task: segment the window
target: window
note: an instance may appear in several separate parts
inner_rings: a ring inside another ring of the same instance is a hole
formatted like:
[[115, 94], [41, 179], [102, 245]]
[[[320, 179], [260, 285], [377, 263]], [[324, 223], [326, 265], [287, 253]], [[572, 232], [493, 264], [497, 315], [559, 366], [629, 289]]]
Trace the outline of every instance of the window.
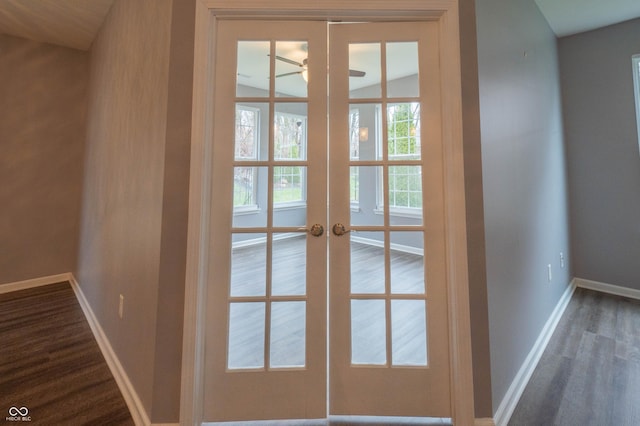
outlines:
[[403, 103], [401, 104], [392, 104], [387, 106], [388, 120], [388, 152], [390, 160], [413, 159], [420, 159], [420, 124], [419, 119], [420, 107], [419, 103]]
[[[276, 111], [274, 115], [274, 160], [279, 161], [286, 160], [297, 161], [306, 159], [307, 123], [306, 117], [298, 115]], [[293, 165], [274, 167], [273, 183], [274, 187], [273, 195], [274, 207], [283, 207], [289, 205], [299, 205], [306, 202], [306, 167]]]
[[636, 110], [636, 115], [638, 136], [639, 144], [640, 142], [640, 54], [632, 56], [633, 71], [634, 87]]
[[[258, 157], [259, 145], [259, 138], [258, 134], [259, 124], [259, 109], [237, 105], [236, 110], [235, 137], [235, 161], [250, 160], [256, 160]], [[234, 212], [253, 211], [257, 209], [257, 167], [234, 167], [234, 189], [233, 200]]]
[[[387, 127], [388, 157], [390, 161], [419, 160], [421, 156], [420, 125], [420, 103], [408, 103], [388, 104], [387, 109]], [[390, 165], [388, 174], [389, 182], [389, 197], [390, 213], [397, 214], [417, 215], [421, 213], [422, 205], [422, 185], [421, 166], [415, 165]], [[380, 176], [379, 183], [379, 199], [383, 201], [382, 192], [382, 181]]]
[[[349, 127], [350, 149], [350, 160], [358, 160], [360, 156], [360, 114], [359, 109], [351, 109], [349, 113]], [[352, 209], [358, 208], [359, 202], [359, 167], [353, 165], [350, 169], [350, 201]]]

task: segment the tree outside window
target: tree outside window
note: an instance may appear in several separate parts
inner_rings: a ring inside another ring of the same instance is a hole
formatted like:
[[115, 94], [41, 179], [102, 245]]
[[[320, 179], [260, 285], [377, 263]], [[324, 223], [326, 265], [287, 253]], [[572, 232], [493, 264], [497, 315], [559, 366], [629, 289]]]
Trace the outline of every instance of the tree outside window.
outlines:
[[[307, 123], [306, 117], [287, 113], [275, 112], [274, 117], [274, 157], [275, 161], [288, 160], [294, 161], [306, 159]], [[306, 201], [306, 168], [302, 166], [280, 166], [274, 167], [273, 184], [273, 197], [274, 205], [290, 203], [301, 203]]]
[[[360, 156], [359, 152], [360, 148], [360, 110], [355, 108], [350, 110], [349, 115], [349, 129], [350, 151], [350, 160], [358, 160]], [[353, 208], [359, 204], [359, 166], [350, 166], [350, 202]]]
[[[259, 109], [237, 105], [236, 110], [235, 137], [235, 161], [247, 160], [249, 161], [258, 159], [259, 141], [258, 133], [259, 129]], [[234, 183], [233, 204], [235, 212], [257, 208], [257, 167], [234, 167]]]

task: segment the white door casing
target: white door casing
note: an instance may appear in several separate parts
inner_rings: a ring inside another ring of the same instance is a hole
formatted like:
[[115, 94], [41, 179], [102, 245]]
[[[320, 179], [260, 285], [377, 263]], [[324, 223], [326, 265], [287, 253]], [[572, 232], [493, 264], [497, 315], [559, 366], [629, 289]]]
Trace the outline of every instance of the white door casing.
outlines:
[[314, 18], [328, 16], [367, 19], [390, 19], [423, 18], [437, 23], [440, 53], [442, 126], [445, 235], [445, 272], [447, 279], [447, 307], [450, 323], [448, 334], [450, 353], [451, 414], [456, 424], [470, 424], [473, 414], [473, 405], [467, 280], [466, 273], [466, 245], [461, 127], [458, 35], [457, 26], [457, 3], [453, 1], [400, 1], [390, 5], [383, 2], [352, 2], [347, 5], [334, 1], [325, 2], [326, 11], [318, 12], [316, 3], [307, 1], [289, 2], [271, 2], [268, 10], [255, 1], [237, 1], [231, 6], [226, 1], [198, 1], [196, 37], [196, 73], [194, 81], [194, 101], [188, 261], [183, 358], [183, 370], [181, 422], [185, 424], [199, 424], [203, 419], [203, 383], [201, 378], [204, 366], [205, 303], [209, 270], [206, 259], [211, 255], [209, 208], [212, 197], [211, 178], [212, 132], [215, 127], [211, 120], [217, 88], [212, 84], [214, 73], [215, 30], [219, 17], [234, 15], [262, 16], [275, 14], [281, 17], [292, 16]]

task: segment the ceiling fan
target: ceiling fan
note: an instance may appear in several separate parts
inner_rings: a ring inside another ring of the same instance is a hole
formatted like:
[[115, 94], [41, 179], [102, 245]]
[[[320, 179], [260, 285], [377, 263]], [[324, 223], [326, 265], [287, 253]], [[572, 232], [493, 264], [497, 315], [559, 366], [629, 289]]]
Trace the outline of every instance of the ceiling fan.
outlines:
[[[302, 74], [303, 78], [307, 81], [307, 72], [308, 58], [306, 58], [301, 62], [296, 61], [288, 58], [276, 55], [275, 58], [276, 59], [286, 63], [300, 67], [301, 69], [297, 71], [280, 74], [275, 76], [277, 78], [282, 77], [299, 74]], [[365, 71], [353, 70], [349, 69], [349, 77], [363, 77], [367, 74]]]

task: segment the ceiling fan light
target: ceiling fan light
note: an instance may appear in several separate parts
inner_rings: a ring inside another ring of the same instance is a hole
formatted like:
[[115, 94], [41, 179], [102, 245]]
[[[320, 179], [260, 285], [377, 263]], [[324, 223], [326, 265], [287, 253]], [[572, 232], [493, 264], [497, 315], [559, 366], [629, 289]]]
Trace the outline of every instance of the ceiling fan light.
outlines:
[[308, 70], [306, 69], [304, 69], [301, 74], [303, 79], [304, 79], [305, 82], [308, 82]]

